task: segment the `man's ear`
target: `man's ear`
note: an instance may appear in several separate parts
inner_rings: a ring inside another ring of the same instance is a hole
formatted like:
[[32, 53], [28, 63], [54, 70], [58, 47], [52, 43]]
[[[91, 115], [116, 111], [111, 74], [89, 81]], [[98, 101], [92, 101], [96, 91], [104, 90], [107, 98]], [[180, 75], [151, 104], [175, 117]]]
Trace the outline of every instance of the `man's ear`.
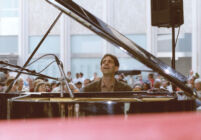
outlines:
[[115, 66], [115, 71], [116, 73], [119, 69], [119, 67], [117, 66]]

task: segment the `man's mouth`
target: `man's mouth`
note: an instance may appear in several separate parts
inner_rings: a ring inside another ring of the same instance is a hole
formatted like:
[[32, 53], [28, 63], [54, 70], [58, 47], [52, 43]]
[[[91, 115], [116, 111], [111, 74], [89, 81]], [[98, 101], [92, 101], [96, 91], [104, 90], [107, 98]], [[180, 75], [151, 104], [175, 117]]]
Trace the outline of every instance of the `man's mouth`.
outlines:
[[102, 69], [109, 69], [109, 67], [105, 67]]

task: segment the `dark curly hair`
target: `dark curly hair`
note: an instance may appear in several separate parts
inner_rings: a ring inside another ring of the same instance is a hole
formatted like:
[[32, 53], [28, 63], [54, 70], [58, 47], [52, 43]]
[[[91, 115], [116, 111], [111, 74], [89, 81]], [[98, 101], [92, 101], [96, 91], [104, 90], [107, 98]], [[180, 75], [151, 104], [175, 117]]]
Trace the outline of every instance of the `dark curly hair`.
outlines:
[[101, 64], [102, 66], [103, 59], [108, 56], [112, 58], [114, 60], [115, 66], [119, 67], [119, 65], [120, 65], [118, 60], [116, 56], [113, 55], [108, 53], [109, 54], [105, 54], [102, 58], [101, 60]]

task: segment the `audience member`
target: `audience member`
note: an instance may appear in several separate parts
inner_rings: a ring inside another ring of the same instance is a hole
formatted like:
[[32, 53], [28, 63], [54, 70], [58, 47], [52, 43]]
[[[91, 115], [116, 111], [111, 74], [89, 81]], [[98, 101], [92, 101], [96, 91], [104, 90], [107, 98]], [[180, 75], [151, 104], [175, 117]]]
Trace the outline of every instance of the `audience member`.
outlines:
[[68, 78], [71, 82], [72, 80], [72, 76], [70, 71], [68, 71], [67, 74], [67, 80]]
[[93, 77], [90, 78], [90, 79], [92, 82], [100, 80], [100, 76], [99, 78], [97, 72], [94, 72]]
[[[54, 88], [52, 91], [53, 93], [60, 93], [61, 92], [61, 88], [63, 88], [64, 92], [69, 93], [68, 89], [67, 88], [64, 82], [62, 83], [62, 85], [61, 85], [61, 83], [59, 83], [57, 84], [57, 87]], [[79, 90], [72, 84], [69, 83], [69, 87], [70, 89], [73, 93], [79, 92]], [[62, 87], [61, 87], [62, 86]]]
[[80, 81], [79, 77], [80, 79], [80, 74], [78, 73], [76, 73], [76, 77], [73, 79], [73, 83], [78, 83], [76, 82]]
[[75, 82], [75, 86], [80, 90], [82, 88], [82, 84], [79, 80], [76, 84]]
[[35, 87], [34, 90], [36, 92], [46, 92], [46, 83], [44, 82], [38, 82]]
[[124, 79], [125, 77], [123, 73], [119, 74], [118, 75], [117, 80], [119, 80], [119, 81], [127, 83], [128, 82]]
[[51, 92], [52, 91], [51, 84], [47, 82], [45, 84], [46, 88], [46, 92]]
[[161, 85], [161, 80], [159, 79], [155, 79], [154, 82], [153, 88], [156, 89], [160, 89]]
[[5, 84], [1, 82], [0, 83], [0, 92], [3, 92], [5, 89], [4, 90]]
[[3, 88], [5, 88], [5, 84], [7, 77], [6, 79], [6, 74], [4, 72], [0, 72], [0, 92], [2, 92], [6, 89]]
[[0, 72], [0, 83], [5, 83], [5, 82], [7, 79], [6, 74], [4, 72]]
[[80, 71], [79, 77], [79, 81], [82, 83], [84, 83], [85, 77], [84, 79], [84, 74], [81, 72]]
[[169, 81], [168, 81], [164, 79], [162, 81], [161, 89], [168, 90], [170, 92], [174, 91], [172, 90], [172, 86]]
[[142, 90], [145, 91], [150, 90], [151, 89], [150, 84], [148, 81], [146, 82], [144, 82], [142, 86]]
[[22, 78], [20, 78], [17, 80], [18, 84], [18, 91], [23, 91], [24, 82]]
[[188, 78], [191, 79], [189, 78], [193, 77], [194, 72], [193, 72], [192, 68], [189, 72]]
[[[9, 85], [14, 81], [14, 77], [9, 77], [6, 81], [6, 82], [4, 90], [6, 90]], [[17, 80], [10, 90], [11, 94], [13, 92], [18, 92], [18, 82]]]
[[194, 87], [194, 85], [195, 77], [193, 76], [189, 78], [187, 82], [187, 86], [193, 89]]
[[28, 83], [28, 86], [29, 90], [27, 91], [32, 92], [34, 92], [34, 79], [30, 77], [29, 77], [26, 79]]
[[56, 81], [52, 81], [51, 86], [51, 91], [55, 88], [57, 87], [57, 82]]
[[154, 74], [153, 73], [149, 73], [148, 75], [148, 79], [150, 84], [150, 87], [153, 88], [154, 84]]
[[136, 84], [133, 88], [133, 91], [142, 91], [142, 86], [140, 84]]
[[90, 79], [85, 79], [84, 82], [83, 87], [85, 87], [92, 82], [91, 81]]
[[196, 84], [194, 86], [197, 92], [197, 95], [200, 99], [201, 97], [201, 79], [196, 79], [194, 84]]
[[142, 75], [141, 74], [137, 76], [138, 81], [141, 83], [142, 86], [144, 82], [143, 81]]

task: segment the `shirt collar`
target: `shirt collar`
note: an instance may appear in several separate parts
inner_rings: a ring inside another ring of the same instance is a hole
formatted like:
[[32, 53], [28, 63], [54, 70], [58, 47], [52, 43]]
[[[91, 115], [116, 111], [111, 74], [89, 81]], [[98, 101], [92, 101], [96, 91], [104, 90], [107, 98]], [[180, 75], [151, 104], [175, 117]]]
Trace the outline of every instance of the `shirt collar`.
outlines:
[[114, 82], [107, 85], [107, 83], [106, 85], [102, 79], [101, 80], [101, 88], [114, 88], [114, 87], [116, 80], [114, 80]]

